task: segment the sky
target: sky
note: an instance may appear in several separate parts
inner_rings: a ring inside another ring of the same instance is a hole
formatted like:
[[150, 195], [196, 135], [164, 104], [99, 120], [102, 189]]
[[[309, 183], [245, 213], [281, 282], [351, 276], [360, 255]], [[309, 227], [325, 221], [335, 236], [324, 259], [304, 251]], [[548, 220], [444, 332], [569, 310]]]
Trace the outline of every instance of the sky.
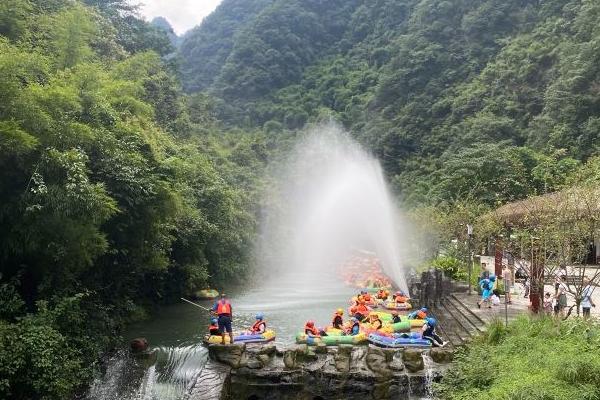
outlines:
[[141, 3], [140, 12], [148, 20], [152, 20], [154, 17], [161, 16], [165, 17], [171, 24], [178, 35], [182, 34], [200, 23], [204, 17], [208, 15], [217, 7], [221, 0], [133, 0], [132, 4]]

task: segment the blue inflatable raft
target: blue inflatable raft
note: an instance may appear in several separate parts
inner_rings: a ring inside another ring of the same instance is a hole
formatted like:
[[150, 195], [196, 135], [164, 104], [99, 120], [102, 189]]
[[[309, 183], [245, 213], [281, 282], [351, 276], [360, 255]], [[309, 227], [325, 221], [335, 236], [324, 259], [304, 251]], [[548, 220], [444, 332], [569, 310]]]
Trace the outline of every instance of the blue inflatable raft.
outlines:
[[372, 344], [382, 347], [394, 348], [415, 347], [431, 347], [431, 343], [427, 340], [422, 338], [419, 333], [403, 334], [391, 336], [385, 336], [374, 333], [370, 333], [368, 337], [368, 341]]

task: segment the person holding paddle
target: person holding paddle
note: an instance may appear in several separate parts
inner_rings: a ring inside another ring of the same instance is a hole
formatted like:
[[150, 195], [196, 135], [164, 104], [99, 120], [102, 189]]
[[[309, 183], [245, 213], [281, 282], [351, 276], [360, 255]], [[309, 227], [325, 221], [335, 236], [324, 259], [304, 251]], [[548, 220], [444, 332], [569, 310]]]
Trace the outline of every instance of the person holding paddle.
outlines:
[[232, 328], [232, 307], [228, 300], [227, 301], [226, 295], [222, 292], [220, 300], [215, 303], [212, 310], [217, 315], [218, 319], [218, 325], [219, 331], [222, 337], [222, 344], [225, 344], [225, 331], [229, 334], [230, 340], [230, 344], [234, 344], [234, 340]]

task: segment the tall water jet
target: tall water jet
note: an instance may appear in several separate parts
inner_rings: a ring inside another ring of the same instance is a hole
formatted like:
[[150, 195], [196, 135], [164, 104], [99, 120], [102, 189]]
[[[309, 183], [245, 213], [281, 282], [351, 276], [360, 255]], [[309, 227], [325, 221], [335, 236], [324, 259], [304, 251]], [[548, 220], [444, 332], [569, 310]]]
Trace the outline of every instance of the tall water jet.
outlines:
[[375, 253], [380, 260], [384, 270], [399, 288], [408, 292], [402, 266], [400, 215], [391, 198], [379, 162], [367, 153], [335, 124], [327, 124], [310, 130], [300, 139], [287, 159], [275, 165], [274, 182], [268, 195], [271, 200], [263, 213], [262, 238], [259, 250], [260, 261], [279, 284], [289, 275], [296, 281], [301, 278], [303, 283], [317, 285], [328, 279], [335, 279], [335, 269], [345, 261], [355, 251], [366, 251]]

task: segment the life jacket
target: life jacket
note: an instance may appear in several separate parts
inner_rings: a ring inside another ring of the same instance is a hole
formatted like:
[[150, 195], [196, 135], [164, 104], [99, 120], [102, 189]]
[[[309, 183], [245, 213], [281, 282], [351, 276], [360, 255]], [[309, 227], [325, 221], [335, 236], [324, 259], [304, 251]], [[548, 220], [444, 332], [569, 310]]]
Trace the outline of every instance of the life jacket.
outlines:
[[367, 293], [363, 295], [363, 297], [366, 302], [370, 302], [372, 301], [371, 296], [369, 293]]
[[[251, 331], [256, 333], [260, 333], [265, 331], [266, 329], [266, 322], [263, 320], [257, 320], [253, 325], [251, 328]], [[260, 328], [262, 324], [263, 326], [262, 332]]]
[[352, 305], [354, 306], [350, 307], [350, 312], [351, 314], [355, 314], [356, 313], [358, 309], [358, 305]]
[[427, 315], [426, 313], [422, 311], [418, 311], [417, 313], [416, 311], [416, 319], [425, 319]]
[[356, 313], [363, 314], [361, 315], [365, 315], [367, 314], [369, 310], [368, 309], [364, 304], [360, 304], [357, 308]]
[[218, 330], [218, 325], [214, 324], [210, 324], [212, 325], [209, 325], [209, 331]]
[[232, 311], [231, 304], [226, 300], [220, 300], [217, 304], [217, 314], [220, 315], [224, 314], [231, 315]]
[[317, 328], [314, 326], [310, 327], [306, 325], [305, 326], [304, 328], [305, 334], [311, 334], [314, 336], [319, 336], [319, 332]]
[[335, 328], [341, 328], [343, 324], [343, 319], [340, 315], [336, 314], [335, 314], [332, 320], [332, 326]]

